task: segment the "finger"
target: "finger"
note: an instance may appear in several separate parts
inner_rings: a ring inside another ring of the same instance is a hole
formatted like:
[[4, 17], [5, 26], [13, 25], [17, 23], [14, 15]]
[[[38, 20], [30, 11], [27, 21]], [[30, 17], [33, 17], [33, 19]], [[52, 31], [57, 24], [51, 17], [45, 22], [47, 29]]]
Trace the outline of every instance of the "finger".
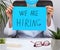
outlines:
[[48, 9], [47, 12], [54, 12], [54, 10]]
[[12, 13], [12, 8], [11, 7], [7, 8], [9, 9], [10, 13]]
[[10, 14], [9, 10], [6, 10], [6, 14]]
[[11, 5], [8, 7], [11, 11], [13, 8], [13, 6]]
[[11, 8], [13, 8], [13, 5], [10, 5]]
[[54, 8], [51, 6], [45, 6], [48, 8]]
[[47, 10], [50, 9], [51, 10], [55, 10], [52, 8], [47, 8]]
[[7, 10], [10, 14], [11, 12], [11, 11], [8, 7]]
[[7, 10], [4, 12], [8, 13], [8, 10]]
[[53, 7], [51, 6], [46, 6], [47, 9], [52, 9], [53, 11]]
[[13, 8], [9, 7], [10, 10], [13, 10], [11, 9]]
[[7, 9], [6, 11], [6, 14], [9, 19], [10, 17], [10, 13]]
[[10, 13], [7, 9], [6, 12], [7, 15]]

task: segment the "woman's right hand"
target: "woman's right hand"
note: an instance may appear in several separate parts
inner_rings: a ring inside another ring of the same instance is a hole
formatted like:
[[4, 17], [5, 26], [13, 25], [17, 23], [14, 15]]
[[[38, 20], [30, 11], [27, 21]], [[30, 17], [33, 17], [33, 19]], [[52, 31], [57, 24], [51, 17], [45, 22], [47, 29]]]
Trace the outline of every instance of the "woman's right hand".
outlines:
[[12, 12], [13, 6], [11, 4], [6, 10], [6, 14], [9, 19], [9, 26], [11, 29], [12, 25]]

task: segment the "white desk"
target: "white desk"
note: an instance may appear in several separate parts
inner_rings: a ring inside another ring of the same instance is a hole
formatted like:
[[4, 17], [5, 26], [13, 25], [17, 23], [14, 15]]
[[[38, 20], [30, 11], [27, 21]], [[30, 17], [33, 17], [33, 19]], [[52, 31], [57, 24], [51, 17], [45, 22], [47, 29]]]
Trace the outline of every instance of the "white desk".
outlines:
[[[47, 40], [51, 42], [51, 39], [50, 38], [46, 38], [34, 39], [8, 39], [10, 38], [6, 39], [7, 50], [51, 50], [51, 45], [47, 46], [37, 47], [33, 47], [33, 43], [29, 42], [31, 41], [35, 41], [33, 42], [38, 41], [46, 41]], [[16, 45], [16, 46], [15, 47], [15, 45]]]

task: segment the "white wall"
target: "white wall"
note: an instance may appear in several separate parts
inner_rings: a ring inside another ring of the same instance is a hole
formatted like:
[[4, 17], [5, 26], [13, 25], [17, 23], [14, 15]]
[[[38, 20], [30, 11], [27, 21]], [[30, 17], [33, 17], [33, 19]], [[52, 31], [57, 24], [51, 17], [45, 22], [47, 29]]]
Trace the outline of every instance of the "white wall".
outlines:
[[53, 1], [54, 9], [54, 22], [56, 27], [60, 27], [60, 0], [51, 0]]

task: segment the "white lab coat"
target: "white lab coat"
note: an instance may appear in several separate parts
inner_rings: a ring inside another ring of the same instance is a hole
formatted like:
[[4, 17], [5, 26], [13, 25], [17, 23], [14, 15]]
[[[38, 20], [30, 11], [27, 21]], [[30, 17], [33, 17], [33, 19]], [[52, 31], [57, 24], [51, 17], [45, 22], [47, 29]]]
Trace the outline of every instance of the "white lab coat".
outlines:
[[[4, 34], [8, 35], [9, 36], [15, 36], [16, 34], [16, 30], [12, 30], [12, 26], [10, 29], [9, 26], [9, 21], [8, 21], [5, 28], [4, 29]], [[40, 35], [41, 31], [37, 31], [33, 30], [32, 31], [26, 30], [25, 31], [21, 30], [23, 31], [19, 31], [17, 32], [21, 32], [25, 34], [26, 35], [28, 35], [26, 37], [30, 36], [31, 37], [36, 37], [39, 33]], [[49, 31], [49, 29], [55, 31], [55, 27], [53, 21], [53, 19], [51, 19], [51, 24], [48, 28], [47, 26], [46, 32], [45, 30], [43, 34], [45, 35], [43, 36], [52, 36], [49, 34], [53, 34]], [[19, 36], [20, 36], [20, 35], [19, 34]], [[23, 35], [22, 36], [23, 38]]]

